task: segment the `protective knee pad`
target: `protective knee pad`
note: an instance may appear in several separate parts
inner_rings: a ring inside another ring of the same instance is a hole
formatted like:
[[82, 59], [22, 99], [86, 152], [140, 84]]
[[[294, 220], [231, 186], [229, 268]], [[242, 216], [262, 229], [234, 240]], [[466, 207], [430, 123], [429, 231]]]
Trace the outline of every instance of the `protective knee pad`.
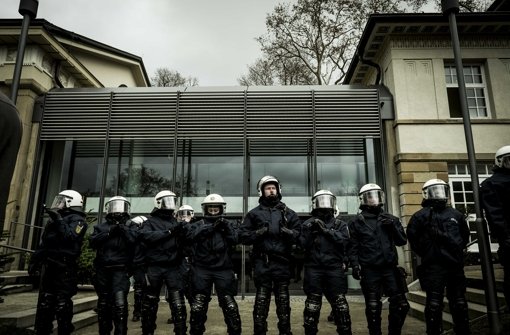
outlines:
[[332, 304], [332, 308], [335, 321], [337, 328], [337, 334], [351, 334], [351, 322], [349, 306], [344, 294], [341, 294], [333, 298]]
[[270, 303], [271, 296], [271, 292], [268, 288], [264, 287], [257, 288], [253, 313], [254, 327], [254, 334], [266, 334], [267, 330], [267, 319]]
[[191, 304], [190, 321], [190, 335], [203, 334], [205, 331], [205, 323], [207, 319], [207, 314], [209, 298], [208, 296], [201, 294], [196, 294], [193, 299], [193, 303]]
[[110, 295], [106, 293], [99, 293], [98, 296], [97, 309], [98, 321], [99, 335], [106, 334], [110, 334], [112, 327], [112, 321], [111, 306]]
[[449, 301], [450, 309], [454, 325], [454, 330], [456, 334], [470, 334], [469, 325], [468, 305], [466, 300], [463, 295], [459, 297], [453, 298]]
[[389, 306], [388, 325], [389, 335], [396, 335], [401, 333], [401, 329], [403, 325], [408, 312], [410, 308], [410, 306], [404, 294], [399, 294], [389, 298]]
[[276, 311], [278, 319], [278, 327], [280, 334], [291, 334], [290, 313], [291, 313], [289, 291], [287, 283], [278, 283], [276, 286], [275, 295]]
[[377, 293], [371, 292], [366, 295], [365, 300], [366, 306], [365, 311], [369, 332], [370, 335], [377, 335], [381, 334], [381, 318], [382, 304], [380, 300], [380, 296]]
[[128, 311], [127, 298], [126, 294], [122, 291], [114, 292], [114, 314], [113, 318], [115, 326], [115, 334], [122, 335], [127, 334], [127, 323]]
[[427, 292], [427, 295], [425, 311], [425, 318], [426, 322], [427, 334], [438, 334], [442, 333], [442, 322], [443, 300], [443, 294], [438, 292]]
[[219, 304], [223, 311], [224, 316], [224, 320], [227, 326], [227, 331], [229, 335], [234, 335], [241, 334], [241, 321], [238, 307], [237, 303], [233, 297], [234, 296], [227, 295], [219, 298]]
[[187, 328], [186, 323], [187, 315], [186, 306], [184, 298], [184, 295], [182, 291], [177, 290], [168, 292], [168, 297], [169, 295], [170, 303], [169, 301], [173, 322], [174, 320], [174, 334], [186, 334]]
[[55, 315], [56, 295], [49, 293], [41, 293], [38, 301], [37, 308], [36, 317], [34, 327], [37, 334], [51, 334], [53, 327], [52, 323]]
[[75, 329], [72, 323], [73, 313], [73, 301], [69, 298], [59, 298], [57, 301], [55, 312], [58, 325], [58, 335], [64, 335], [71, 334]]
[[322, 303], [322, 295], [316, 294], [309, 294], [305, 302], [305, 306], [303, 314], [304, 318], [304, 323], [303, 327], [305, 328], [305, 334], [316, 334], [318, 330], [317, 326], [319, 322], [320, 314]]
[[159, 297], [150, 294], [146, 294], [142, 302], [142, 329], [144, 334], [152, 334], [156, 328], [156, 321], [159, 299]]

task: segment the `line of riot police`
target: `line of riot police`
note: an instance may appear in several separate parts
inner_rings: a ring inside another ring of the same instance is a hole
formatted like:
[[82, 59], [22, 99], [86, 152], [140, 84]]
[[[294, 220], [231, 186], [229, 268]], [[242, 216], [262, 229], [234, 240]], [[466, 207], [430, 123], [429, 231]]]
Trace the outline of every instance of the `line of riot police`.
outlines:
[[[406, 234], [399, 219], [384, 210], [384, 192], [377, 184], [368, 184], [359, 189], [360, 213], [348, 224], [336, 216], [337, 205], [335, 195], [326, 189], [316, 192], [312, 198], [311, 218], [302, 223], [296, 213], [282, 202], [281, 183], [275, 176], [265, 176], [258, 181], [259, 204], [246, 214], [240, 226], [226, 218], [227, 202], [218, 194], [207, 194], [202, 203], [203, 217], [197, 220], [190, 205], [177, 208], [176, 194], [166, 189], [154, 196], [154, 208], [150, 215], [130, 218], [130, 203], [125, 197], [115, 196], [107, 201], [105, 221], [95, 225], [89, 244], [96, 251], [94, 284], [98, 297], [98, 334], [127, 334], [128, 296], [131, 275], [134, 281], [134, 301], [133, 322], [141, 319], [143, 335], [154, 334], [161, 290], [165, 286], [174, 334], [188, 334], [186, 295], [190, 308], [189, 334], [204, 334], [208, 308], [214, 285], [229, 335], [241, 334], [241, 319], [235, 298], [238, 286], [232, 260], [233, 247], [240, 243], [251, 246], [250, 261], [253, 267], [256, 292], [253, 310], [253, 328], [256, 335], [268, 333], [267, 320], [272, 293], [275, 300], [279, 334], [291, 335], [289, 284], [291, 278], [290, 263], [295, 245], [304, 250], [304, 291], [307, 296], [303, 312], [303, 326], [306, 334], [317, 334], [323, 295], [330, 304], [337, 334], [351, 334], [351, 320], [347, 298], [347, 271], [351, 266], [353, 278], [360, 280], [366, 306], [367, 326], [370, 334], [381, 334], [381, 300], [384, 293], [389, 299], [388, 334], [400, 334], [409, 308], [405, 294], [407, 287], [402, 273], [399, 269], [396, 247], [407, 244]], [[447, 183], [437, 180], [424, 184], [424, 208], [413, 216], [407, 228], [412, 249], [429, 262], [422, 267], [420, 279], [427, 293], [427, 334], [439, 334], [440, 328], [438, 304], [442, 304], [442, 296], [436, 294], [445, 287], [453, 309], [455, 326], [465, 334], [469, 331], [464, 297], [465, 287], [450, 288], [446, 278], [453, 271], [447, 258], [428, 260], [429, 250], [451, 250], [456, 278], [463, 279], [463, 270], [458, 258], [466, 244], [466, 221], [453, 209], [447, 206], [448, 192]], [[35, 328], [37, 334], [50, 334], [55, 315], [59, 325], [59, 334], [70, 334], [72, 330], [72, 297], [76, 292], [75, 266], [87, 227], [84, 220], [81, 194], [66, 189], [57, 196], [56, 203], [48, 211], [50, 220], [43, 235], [41, 245], [32, 259], [30, 272], [44, 266]], [[426, 265], [435, 270], [433, 274], [424, 270]], [[62, 267], [57, 272], [53, 267]]]

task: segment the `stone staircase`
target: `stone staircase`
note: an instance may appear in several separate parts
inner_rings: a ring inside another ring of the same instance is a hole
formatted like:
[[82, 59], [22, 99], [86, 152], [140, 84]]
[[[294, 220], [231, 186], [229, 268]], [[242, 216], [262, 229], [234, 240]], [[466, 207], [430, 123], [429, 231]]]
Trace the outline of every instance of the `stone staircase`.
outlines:
[[[0, 274], [0, 278], [4, 280], [4, 302], [0, 304], [0, 326], [9, 327], [15, 327], [21, 329], [33, 329], [35, 321], [36, 309], [38, 294], [38, 290], [33, 290], [26, 271], [11, 271]], [[84, 286], [79, 288], [78, 294], [73, 297], [74, 307], [73, 323], [76, 329], [84, 328], [97, 322], [97, 314], [93, 311], [97, 304], [97, 297], [92, 287], [88, 286]], [[54, 333], [56, 333], [57, 323], [54, 321]]]
[[[486, 317], [487, 312], [484, 288], [485, 285], [481, 274], [480, 266], [467, 266], [465, 270], [467, 281], [467, 285], [466, 298], [468, 302], [470, 323], [476, 322]], [[410, 315], [419, 319], [424, 320], [424, 313], [426, 297], [425, 292], [422, 292], [418, 282], [413, 282], [410, 286], [408, 297], [409, 303], [411, 307], [409, 314]], [[497, 295], [500, 309], [505, 306], [504, 296], [502, 292], [503, 276], [502, 269], [499, 265], [495, 265], [495, 272]], [[452, 329], [453, 324], [447, 300], [445, 297], [443, 315], [443, 327], [445, 331]]]

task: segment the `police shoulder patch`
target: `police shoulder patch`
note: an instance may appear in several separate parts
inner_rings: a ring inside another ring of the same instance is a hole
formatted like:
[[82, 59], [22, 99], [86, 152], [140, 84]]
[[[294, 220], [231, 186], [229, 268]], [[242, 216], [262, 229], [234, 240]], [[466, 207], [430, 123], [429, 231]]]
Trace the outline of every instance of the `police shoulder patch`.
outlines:
[[76, 234], [80, 234], [84, 226], [84, 223], [83, 222], [79, 222], [75, 229]]

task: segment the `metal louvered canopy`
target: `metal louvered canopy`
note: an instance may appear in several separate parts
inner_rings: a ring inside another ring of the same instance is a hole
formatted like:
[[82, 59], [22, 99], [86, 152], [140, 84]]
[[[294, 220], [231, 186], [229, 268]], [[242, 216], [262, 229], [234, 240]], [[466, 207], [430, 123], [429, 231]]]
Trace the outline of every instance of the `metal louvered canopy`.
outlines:
[[341, 152], [359, 152], [362, 148], [362, 140], [367, 137], [380, 138], [379, 94], [376, 88], [345, 86], [289, 86], [281, 87], [143, 88], [85, 89], [57, 89], [46, 94], [40, 140], [75, 140], [88, 141], [109, 139], [114, 140], [147, 140], [162, 141], [171, 147], [174, 139], [179, 141], [178, 150], [182, 147], [181, 140], [193, 140], [193, 150], [208, 152], [215, 148], [227, 147], [237, 152], [242, 149], [245, 139], [249, 144], [248, 151], [253, 154], [269, 149], [273, 146], [292, 151], [312, 150], [307, 140], [317, 139], [317, 153]]

